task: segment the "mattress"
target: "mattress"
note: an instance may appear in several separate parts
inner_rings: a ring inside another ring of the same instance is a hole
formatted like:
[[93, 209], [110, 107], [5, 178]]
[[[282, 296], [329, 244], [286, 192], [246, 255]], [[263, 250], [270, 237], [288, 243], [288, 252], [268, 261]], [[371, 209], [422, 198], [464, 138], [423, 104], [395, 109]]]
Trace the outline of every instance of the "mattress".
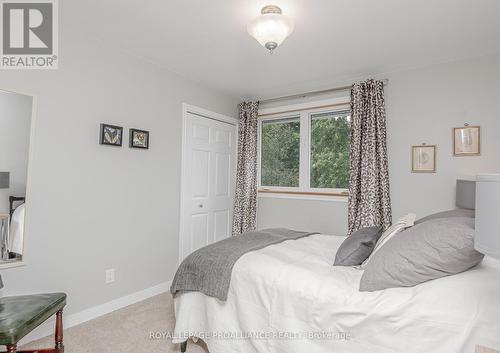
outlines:
[[362, 271], [354, 268], [332, 266], [334, 256], [344, 237], [318, 234], [297, 240], [288, 241], [246, 254], [234, 266], [227, 302], [223, 302], [198, 292], [185, 293], [175, 298], [176, 323], [173, 343], [183, 342], [186, 336], [202, 338], [212, 353], [257, 352], [261, 353], [322, 352], [355, 353], [430, 353], [472, 353], [476, 344], [500, 349], [500, 270], [483, 264], [461, 274], [447, 277], [409, 288], [395, 288], [374, 292], [358, 292]]

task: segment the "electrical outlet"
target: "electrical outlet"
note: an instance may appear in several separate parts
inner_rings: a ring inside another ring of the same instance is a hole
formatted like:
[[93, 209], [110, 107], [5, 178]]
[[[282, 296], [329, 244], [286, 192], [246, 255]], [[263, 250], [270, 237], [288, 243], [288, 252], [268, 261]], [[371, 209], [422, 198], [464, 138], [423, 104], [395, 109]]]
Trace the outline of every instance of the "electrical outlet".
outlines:
[[105, 271], [105, 283], [107, 284], [111, 283], [115, 281], [115, 269], [109, 269]]

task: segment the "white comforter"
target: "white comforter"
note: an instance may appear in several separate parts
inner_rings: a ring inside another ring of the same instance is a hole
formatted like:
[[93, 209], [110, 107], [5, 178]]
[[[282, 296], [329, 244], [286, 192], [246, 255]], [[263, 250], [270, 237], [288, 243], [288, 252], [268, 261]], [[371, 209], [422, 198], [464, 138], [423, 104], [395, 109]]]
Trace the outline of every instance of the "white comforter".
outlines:
[[[500, 349], [500, 270], [482, 265], [461, 274], [432, 281], [410, 288], [398, 288], [369, 293], [357, 291], [362, 271], [353, 268], [332, 266], [334, 256], [344, 237], [321, 235], [314, 235], [303, 239], [288, 241], [246, 254], [236, 264], [233, 270], [227, 302], [223, 302], [196, 292], [179, 295], [175, 300], [176, 325], [174, 334], [178, 337], [187, 334], [205, 339], [211, 353], [257, 352], [262, 353], [327, 353], [473, 353], [475, 343]], [[174, 343], [182, 342], [183, 338], [175, 338]]]

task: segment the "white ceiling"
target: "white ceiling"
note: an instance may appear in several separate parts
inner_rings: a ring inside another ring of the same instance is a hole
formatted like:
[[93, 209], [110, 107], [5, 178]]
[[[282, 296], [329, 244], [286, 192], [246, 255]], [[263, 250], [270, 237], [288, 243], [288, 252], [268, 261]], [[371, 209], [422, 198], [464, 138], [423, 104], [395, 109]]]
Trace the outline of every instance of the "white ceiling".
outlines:
[[[465, 58], [500, 51], [500, 0], [268, 0], [70, 0], [59, 1], [61, 17], [77, 23], [100, 38], [172, 71], [194, 80], [217, 88], [243, 98], [264, 98], [325, 88], [370, 75]], [[261, 7], [271, 3], [280, 6], [296, 23], [295, 31], [272, 56], [246, 33], [246, 24], [259, 13]]]

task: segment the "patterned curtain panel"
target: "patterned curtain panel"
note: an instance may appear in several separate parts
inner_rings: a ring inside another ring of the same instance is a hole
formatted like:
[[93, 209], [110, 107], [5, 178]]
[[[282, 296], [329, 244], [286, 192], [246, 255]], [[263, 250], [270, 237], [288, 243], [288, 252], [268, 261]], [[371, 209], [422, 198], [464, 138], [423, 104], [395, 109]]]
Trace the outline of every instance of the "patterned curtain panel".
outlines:
[[392, 224], [392, 216], [389, 187], [389, 179], [386, 137], [386, 118], [383, 82], [372, 80], [354, 84], [351, 91], [351, 102], [352, 118], [350, 158], [348, 214], [348, 234], [364, 227], [381, 225], [385, 229]]
[[233, 226], [232, 231], [233, 235], [238, 235], [246, 232], [255, 230], [256, 226], [257, 186], [257, 135], [258, 125], [257, 121], [258, 117], [258, 102], [243, 102], [239, 104], [239, 130], [237, 172], [235, 200], [233, 216]]

